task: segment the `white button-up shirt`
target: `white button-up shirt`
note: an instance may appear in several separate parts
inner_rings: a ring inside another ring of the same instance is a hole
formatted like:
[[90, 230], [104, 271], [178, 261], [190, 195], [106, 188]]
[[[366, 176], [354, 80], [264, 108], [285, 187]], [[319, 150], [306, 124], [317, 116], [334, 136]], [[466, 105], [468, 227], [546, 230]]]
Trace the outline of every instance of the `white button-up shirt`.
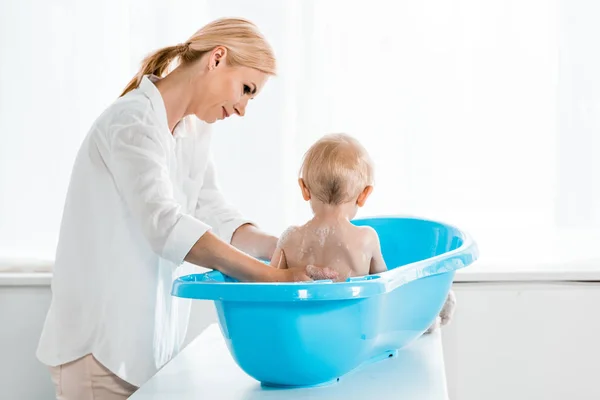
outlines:
[[139, 387], [178, 352], [185, 336], [189, 317], [190, 301], [170, 296], [172, 281], [185, 257], [196, 241], [209, 229], [229, 243], [236, 228], [247, 222], [237, 211], [226, 204], [216, 184], [214, 168], [209, 156], [210, 138], [208, 125], [193, 117], [187, 117], [179, 123], [173, 134], [169, 131], [165, 107], [160, 93], [153, 83], [154, 78], [145, 77], [137, 89], [120, 98], [97, 119], [83, 143], [75, 162], [64, 210], [52, 281], [52, 300], [38, 347], [37, 356], [45, 364], [55, 367], [92, 353], [101, 364], [126, 381]]

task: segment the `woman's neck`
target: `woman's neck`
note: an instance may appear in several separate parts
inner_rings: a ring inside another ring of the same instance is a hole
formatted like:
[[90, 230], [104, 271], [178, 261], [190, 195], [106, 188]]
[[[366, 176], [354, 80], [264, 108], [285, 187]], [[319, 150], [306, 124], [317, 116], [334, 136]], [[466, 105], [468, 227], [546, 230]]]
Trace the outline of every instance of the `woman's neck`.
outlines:
[[191, 85], [192, 79], [199, 79], [192, 74], [192, 68], [188, 68], [178, 67], [165, 77], [157, 81], [155, 84], [161, 95], [165, 106], [169, 130], [173, 133], [176, 125], [186, 116], [190, 114], [189, 112], [193, 95], [192, 90], [195, 85]]

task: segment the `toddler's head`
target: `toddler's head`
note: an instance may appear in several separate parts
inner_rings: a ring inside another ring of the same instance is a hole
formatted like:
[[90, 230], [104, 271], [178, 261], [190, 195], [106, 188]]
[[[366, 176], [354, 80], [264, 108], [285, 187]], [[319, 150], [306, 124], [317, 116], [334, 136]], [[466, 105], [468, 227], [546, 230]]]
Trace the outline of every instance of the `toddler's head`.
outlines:
[[362, 206], [372, 189], [373, 181], [373, 169], [372, 162], [365, 148], [354, 138], [345, 134], [330, 134], [319, 139], [305, 154], [300, 173], [300, 185], [306, 200], [315, 199], [325, 204], [335, 206], [350, 203], [354, 205]]

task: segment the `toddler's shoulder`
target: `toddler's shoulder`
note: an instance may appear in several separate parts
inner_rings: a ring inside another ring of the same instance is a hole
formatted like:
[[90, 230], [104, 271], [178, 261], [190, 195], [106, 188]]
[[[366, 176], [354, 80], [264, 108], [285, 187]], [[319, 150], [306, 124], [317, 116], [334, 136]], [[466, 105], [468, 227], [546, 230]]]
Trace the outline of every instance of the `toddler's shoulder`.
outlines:
[[292, 242], [299, 236], [302, 229], [302, 227], [296, 226], [290, 226], [282, 233], [279, 239], [278, 243], [278, 247], [282, 248], [286, 243], [288, 243]]
[[378, 239], [378, 235], [375, 229], [370, 226], [358, 226], [356, 227], [362, 236], [367, 239]]
[[380, 247], [379, 237], [375, 229], [369, 226], [361, 226], [356, 228], [358, 228], [360, 233], [358, 235], [360, 238], [360, 242], [364, 247], [364, 248], [372, 250]]

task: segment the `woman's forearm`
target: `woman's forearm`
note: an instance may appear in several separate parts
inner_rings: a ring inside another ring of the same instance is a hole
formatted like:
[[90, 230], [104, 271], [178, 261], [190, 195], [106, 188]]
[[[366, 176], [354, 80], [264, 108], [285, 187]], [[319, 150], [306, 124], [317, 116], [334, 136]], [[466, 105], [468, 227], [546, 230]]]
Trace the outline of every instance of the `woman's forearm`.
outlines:
[[254, 257], [262, 259], [270, 260], [277, 246], [278, 238], [264, 232], [250, 224], [245, 224], [238, 228], [233, 235], [231, 244], [242, 251]]
[[208, 268], [217, 270], [229, 276], [242, 281], [262, 281], [267, 282], [280, 280], [275, 269], [268, 267], [262, 262], [227, 244], [209, 231], [204, 234], [195, 244], [187, 255], [185, 261]]
[[216, 236], [212, 232], [208, 231], [196, 242], [185, 258], [185, 261], [208, 268], [217, 270], [229, 276], [241, 281], [264, 282], [286, 282], [309, 281], [313, 279], [338, 279], [338, 273], [334, 270], [327, 268], [319, 268], [313, 265], [295, 268], [284, 268], [282, 264], [285, 264], [285, 256], [282, 252], [278, 258], [283, 261], [278, 268], [273, 268], [250, 256], [223, 241]]

